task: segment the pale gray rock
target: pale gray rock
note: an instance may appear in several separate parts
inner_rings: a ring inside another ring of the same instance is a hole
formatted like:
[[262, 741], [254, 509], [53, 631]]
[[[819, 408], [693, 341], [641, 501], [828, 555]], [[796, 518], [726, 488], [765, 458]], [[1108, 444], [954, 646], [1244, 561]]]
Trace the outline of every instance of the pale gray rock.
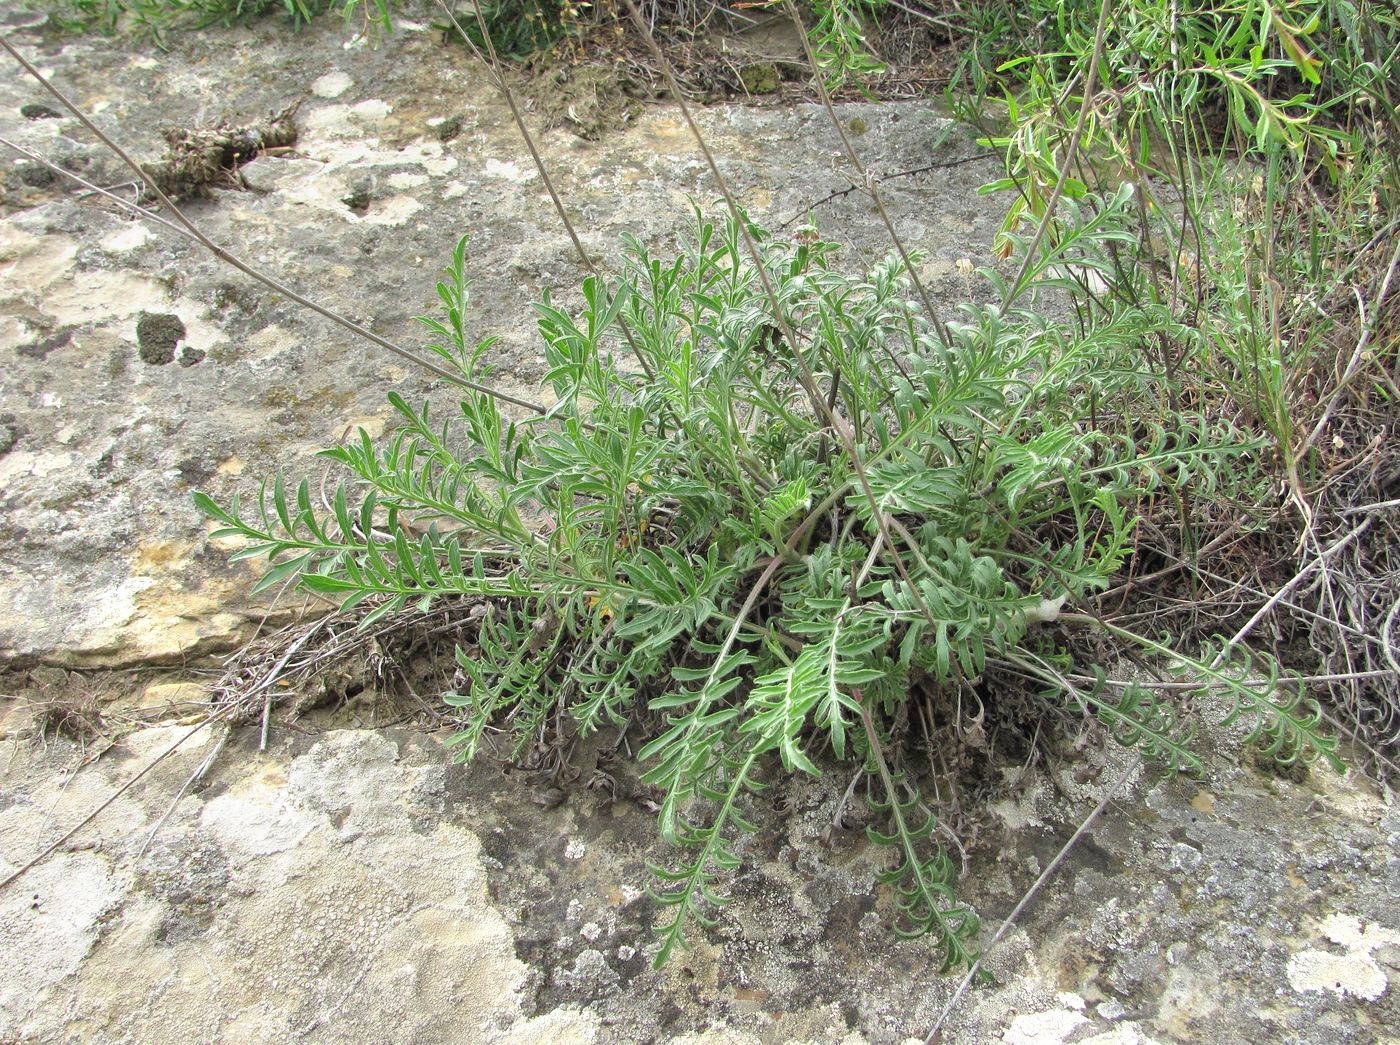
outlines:
[[[385, 392], [450, 404], [451, 396], [431, 376], [297, 308], [175, 235], [76, 194], [61, 178], [40, 187], [11, 176], [0, 226], [0, 394], [7, 416], [0, 437], [0, 560], [0, 661], [91, 666], [183, 661], [238, 644], [263, 612], [244, 595], [255, 575], [249, 565], [230, 565], [190, 503], [192, 490], [255, 498], [259, 479], [278, 470], [320, 483], [324, 467], [310, 456], [362, 426], [377, 435], [390, 418]], [[346, 45], [345, 29], [331, 19], [297, 36], [271, 18], [249, 29], [171, 36], [161, 57], [94, 38], [17, 33], [15, 40], [142, 162], [160, 158], [163, 128], [258, 123], [303, 97], [296, 146], [254, 160], [238, 172], [251, 191], [219, 189], [185, 209], [213, 238], [291, 285], [411, 349], [421, 344], [415, 316], [437, 308], [434, 285], [459, 236], [469, 236], [477, 336], [498, 335], [495, 381], [506, 391], [536, 398], [543, 365], [530, 302], [548, 288], [564, 303], [576, 302], [583, 271], [503, 103], [479, 68], [430, 32], [409, 28], [376, 47]], [[605, 271], [617, 264], [626, 232], [661, 250], [689, 223], [692, 200], [719, 217], [718, 191], [676, 109], [661, 105], [596, 141], [536, 126], [541, 148], [589, 253]], [[835, 134], [818, 106], [782, 110], [727, 106], [699, 109], [699, 120], [740, 203], [760, 222], [777, 225], [851, 183]], [[970, 290], [956, 260], [986, 261], [1000, 206], [974, 195], [997, 167], [987, 160], [887, 182], [884, 194], [908, 246], [930, 252], [923, 273], [937, 299], [955, 303]], [[886, 174], [980, 152], [963, 131], [934, 148], [949, 123], [931, 104], [842, 105], [842, 118], [867, 128], [856, 140], [869, 166]], [[133, 178], [73, 120], [26, 118], [38, 88], [16, 70], [0, 80], [0, 133], [104, 186]], [[813, 212], [829, 235], [850, 242], [845, 263], [857, 267], [889, 251], [882, 224], [858, 193], [849, 193]]]
[[[783, 814], [761, 801], [746, 813], [758, 823], [719, 923], [661, 972], [650, 971], [656, 905], [638, 898], [649, 879], [643, 862], [668, 860], [649, 812], [582, 788], [548, 811], [532, 802], [532, 787], [484, 767], [453, 766], [439, 739], [404, 730], [330, 732], [316, 738], [279, 730], [263, 755], [254, 728], [235, 732], [200, 785], [169, 806], [216, 741], [200, 730], [94, 822], [0, 893], [0, 1035], [45, 1042], [239, 1041], [530, 1042], [836, 1042], [891, 1045], [921, 1038], [956, 989], [929, 941], [899, 941], [888, 930], [874, 873], [886, 856], [856, 833], [824, 844], [819, 838], [845, 788], [830, 778], [784, 784], [798, 813]], [[1322, 1045], [1383, 1041], [1373, 1031], [1396, 1023], [1400, 936], [1386, 836], [1395, 814], [1367, 783], [1318, 774], [1305, 787], [1218, 768], [1209, 784], [1151, 780], [1122, 795], [986, 964], [992, 976], [958, 1007], [943, 1041], [966, 1045], [996, 1040], [1107, 1045], [1305, 1041]], [[60, 739], [43, 746], [15, 737], [0, 769], [0, 879], [6, 878], [191, 728], [167, 724], [127, 735], [118, 754], [81, 767], [84, 751]], [[1051, 857], [1090, 805], [1065, 799], [1041, 777], [1019, 786], [1041, 826], [1006, 829], [979, 845], [959, 889], [993, 928], [1034, 877], [1020, 866], [1031, 851]], [[1201, 863], [1185, 869], [1163, 862], [1161, 840], [1179, 837], [1200, 845]]]

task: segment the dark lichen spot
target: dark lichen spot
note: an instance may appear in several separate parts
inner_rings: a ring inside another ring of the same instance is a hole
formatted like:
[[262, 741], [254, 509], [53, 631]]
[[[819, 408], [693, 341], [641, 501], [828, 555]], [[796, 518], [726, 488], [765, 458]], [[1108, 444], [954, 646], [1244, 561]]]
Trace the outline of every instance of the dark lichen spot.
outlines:
[[137, 331], [138, 353], [143, 362], [153, 365], [164, 365], [173, 361], [177, 344], [186, 337], [186, 329], [182, 321], [175, 314], [142, 312], [138, 318]]
[[175, 466], [182, 480], [191, 486], [204, 481], [217, 472], [218, 462], [211, 459], [208, 453], [188, 456], [178, 461]]
[[215, 310], [222, 312], [245, 307], [246, 303], [246, 293], [242, 287], [232, 283], [221, 283], [214, 289], [212, 299]]
[[200, 936], [210, 928], [231, 891], [227, 857], [215, 847], [197, 843], [193, 849], [182, 851], [171, 848], [153, 854], [137, 876], [137, 885], [163, 902], [164, 917], [156, 932], [156, 940], [160, 945], [171, 946]]
[[26, 162], [17, 166], [17, 175], [21, 183], [27, 186], [35, 188], [45, 188], [53, 184], [57, 179], [57, 175], [45, 165], [35, 162]]
[[368, 212], [372, 198], [371, 183], [366, 179], [357, 182], [352, 186], [349, 194], [340, 201], [354, 214], [363, 216]]
[[46, 359], [49, 353], [68, 344], [72, 339], [72, 330], [65, 330], [34, 342], [16, 347], [17, 353], [23, 356], [40, 360]]
[[459, 115], [455, 115], [444, 120], [436, 129], [436, 135], [439, 141], [445, 143], [452, 141], [461, 134], [464, 124], [463, 118]]
[[851, 134], [858, 136], [863, 135], [868, 131], [868, 126], [865, 120], [858, 116], [851, 118], [848, 124], [848, 128]]
[[270, 387], [265, 390], [260, 398], [261, 405], [271, 408], [283, 408], [298, 405], [298, 398], [290, 389], [283, 387]]
[[181, 367], [188, 368], [198, 364], [206, 358], [207, 354], [205, 351], [197, 349], [187, 345], [183, 349], [180, 354], [178, 362]]
[[63, 114], [46, 105], [37, 103], [29, 103], [21, 106], [19, 112], [24, 118], [30, 120], [37, 120], [61, 118]]
[[0, 414], [0, 457], [10, 451], [18, 441], [22, 433], [13, 414]]

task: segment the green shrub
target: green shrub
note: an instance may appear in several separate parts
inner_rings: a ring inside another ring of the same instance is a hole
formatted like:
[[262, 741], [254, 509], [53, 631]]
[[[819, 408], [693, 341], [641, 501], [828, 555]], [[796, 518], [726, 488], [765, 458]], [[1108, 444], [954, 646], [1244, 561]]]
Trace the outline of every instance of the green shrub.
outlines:
[[[510, 421], [490, 394], [471, 392], [443, 419], [391, 393], [400, 426], [377, 446], [368, 435], [323, 453], [351, 475], [319, 511], [306, 484], [270, 483], [253, 504], [196, 499], [224, 535], [248, 539], [238, 556], [274, 560], [259, 588], [295, 580], [347, 607], [372, 599], [366, 625], [407, 605], [474, 596], [488, 601], [474, 646], [456, 651], [468, 687], [447, 696], [465, 722], [454, 740], [463, 759], [476, 754], [488, 727], [513, 737], [517, 753], [552, 729], [562, 709], [580, 732], [639, 719], [653, 730], [639, 757], [660, 798], [660, 836], [680, 849], [675, 864], [656, 867], [663, 963], [692, 919], [707, 923], [723, 900], [720, 881], [739, 864], [736, 836], [752, 829], [746, 806], [774, 770], [816, 775], [823, 757], [856, 763], [875, 781], [873, 838], [895, 852], [880, 880], [897, 890], [901, 934], [935, 936], [950, 965], [969, 962], [977, 917], [954, 899], [952, 863], [935, 837], [936, 813], [890, 742], [913, 689], [951, 702], [993, 668], [1026, 679], [1049, 715], [1071, 709], [1100, 718], [1117, 738], [1179, 770], [1199, 769], [1188, 722], [1155, 688], [1108, 682], [1101, 666], [1074, 662], [1065, 638], [1098, 622], [1070, 610], [1120, 572], [1141, 507], [1153, 499], [1220, 499], [1257, 493], [1259, 439], [1200, 412], [1163, 410], [1171, 392], [1140, 346], [1171, 319], [1157, 307], [1094, 303], [1064, 271], [1109, 273], [1135, 208], [1128, 190], [1070, 206], [1056, 247], [1036, 260], [1020, 294], [986, 271], [1008, 307], [967, 307], [945, 340], [911, 299], [907, 274], [891, 259], [856, 277], [834, 266], [835, 247], [808, 228], [786, 243], [753, 228], [782, 313], [776, 315], [734, 223], [697, 222], [674, 256], [660, 259], [632, 240], [616, 280], [584, 280], [582, 308], [571, 313], [547, 297], [536, 305], [553, 404], [545, 415]], [[1192, 657], [1155, 638], [1107, 625], [1111, 635], [1224, 695], [1275, 757], [1335, 762], [1332, 743], [1316, 733], [1317, 711], [1276, 668], [1226, 644]], [[489, 377], [488, 346], [469, 336], [465, 240], [438, 288], [445, 314], [426, 321], [437, 357], [475, 383]], [[1080, 319], [1052, 322], [1034, 302], [1047, 293], [1075, 298]]]
[[[281, 12], [298, 28], [327, 13], [340, 13], [348, 24], [367, 30], [391, 32], [401, 0], [61, 0], [56, 22], [72, 29], [98, 28], [111, 32], [123, 27], [158, 37], [171, 28], [225, 26]], [[618, 0], [483, 0], [480, 6], [481, 19], [498, 55], [515, 59], [550, 50], [570, 35], [583, 33], [589, 26], [631, 24]], [[871, 54], [866, 37], [866, 22], [880, 10], [884, 0], [813, 0], [810, 4], [810, 39], [823, 73], [833, 84], [884, 70], [881, 62]], [[718, 12], [728, 8], [718, 0], [672, 3], [665, 0], [638, 0], [649, 24], [689, 35], [702, 32]], [[475, 17], [459, 16], [453, 26], [434, 3], [427, 4], [446, 40], [455, 39], [460, 28], [477, 48], [486, 49], [486, 37]], [[763, 8], [764, 2], [744, 5]]]
[[[1251, 423], [1268, 431], [1300, 501], [1309, 486], [1306, 435], [1334, 390], [1327, 375], [1338, 373], [1337, 343], [1356, 338], [1354, 303], [1335, 294], [1346, 279], [1384, 268], [1387, 225], [1400, 203], [1400, 125], [1393, 85], [1400, 79], [1400, 21], [1394, 5], [1363, 0], [1233, 0], [1210, 4], [1143, 1], [1111, 6], [1091, 98], [1082, 97], [1096, 41], [1096, 1], [984, 0], [965, 9], [971, 32], [952, 103], [1005, 157], [1007, 174], [984, 189], [1012, 193], [1003, 226], [1003, 249], [1010, 251], [1009, 234], [1042, 221], [1064, 169], [1063, 194], [1071, 199], [1132, 183], [1140, 193], [1134, 241], [1124, 243], [1104, 292], [1123, 300], [1151, 300], [1214, 347], [1194, 357], [1210, 380], [1226, 385]], [[1192, 357], [1190, 349], [1167, 335], [1158, 359], [1167, 372]]]

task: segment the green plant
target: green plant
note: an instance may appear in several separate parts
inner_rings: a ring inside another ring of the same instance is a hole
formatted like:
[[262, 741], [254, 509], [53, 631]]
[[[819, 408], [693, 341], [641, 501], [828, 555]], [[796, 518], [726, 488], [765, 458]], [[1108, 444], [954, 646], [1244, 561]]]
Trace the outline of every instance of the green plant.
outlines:
[[[1189, 402], [1267, 440], [1262, 460], [1282, 496], [1254, 517], [1262, 528], [1248, 549], [1256, 592], [1294, 576], [1300, 551], [1319, 565], [1330, 542], [1343, 539], [1363, 506], [1384, 503], [1385, 441], [1400, 394], [1392, 377], [1400, 335], [1390, 320], [1400, 255], [1400, 120], [1394, 86], [1400, 79], [1400, 22], [1394, 5], [1363, 0], [1230, 0], [1220, 3], [977, 0], [958, 9], [970, 42], [950, 97], [957, 112], [1003, 152], [1007, 174], [984, 188], [1011, 198], [999, 241], [1009, 255], [1032, 227], [1031, 255], [1052, 254], [1074, 225], [1072, 201], [1134, 187], [1134, 209], [1108, 267], [1094, 274], [1070, 265], [1059, 270], [1100, 303], [1140, 304], [1157, 316], [1142, 343], [1174, 410]], [[1303, 636], [1332, 674], [1327, 687], [1362, 737], [1393, 746], [1400, 698], [1386, 641], [1371, 638], [1394, 604], [1386, 585], [1389, 540], [1378, 535], [1352, 556], [1343, 581], [1329, 567], [1280, 631]], [[1141, 549], [1192, 569], [1208, 568], [1196, 551], [1223, 542], [1185, 526], [1178, 532], [1158, 533]], [[1239, 559], [1213, 576], [1236, 576]]]
[[[812, 0], [806, 6], [811, 16], [806, 32], [818, 72], [832, 88], [852, 80], [859, 84], [862, 79], [884, 72], [885, 66], [869, 43], [867, 26], [875, 20], [885, 5], [884, 0]], [[790, 6], [794, 0], [748, 0], [735, 6], [742, 8], [761, 8], [781, 10]]]
[[[1307, 280], [1284, 288], [1290, 297], [1313, 298], [1327, 276], [1317, 263], [1363, 243], [1394, 203], [1400, 184], [1395, 105], [1390, 86], [1400, 68], [1400, 26], [1392, 6], [1345, 0], [1230, 0], [1224, 4], [1180, 5], [1144, 0], [1114, 6], [1102, 37], [1094, 96], [1081, 94], [1096, 41], [1095, 7], [1086, 1], [1014, 5], [992, 0], [972, 6], [973, 48], [961, 67], [961, 93], [950, 95], [960, 116], [987, 129], [986, 142], [1005, 151], [1007, 174], [983, 190], [1015, 192], [1003, 225], [1003, 236], [1044, 216], [1055, 184], [1066, 169], [1062, 193], [1071, 199], [1131, 181], [1140, 191], [1136, 249], [1124, 250], [1111, 293], [1167, 301], [1184, 288], [1193, 293], [1188, 305], [1198, 314], [1210, 281], [1196, 278], [1214, 262], [1216, 220], [1235, 221], [1252, 182], [1262, 174], [1264, 189], [1245, 209], [1260, 228], [1304, 228], [1311, 270], [1287, 273]], [[1248, 263], [1266, 269], [1287, 257], [1272, 236], [1223, 239], [1220, 272]], [[1370, 198], [1369, 219], [1337, 227], [1330, 213], [1335, 199], [1349, 209]], [[1312, 183], [1322, 180], [1332, 199], [1321, 198]], [[1075, 131], [1074, 111], [1082, 104], [1085, 118]], [[1167, 271], [1168, 281], [1151, 276], [1154, 267]], [[1242, 323], [1255, 329], [1255, 317], [1242, 315]]]
[[498, 55], [519, 58], [554, 47], [579, 22], [581, 5], [563, 0], [498, 0], [480, 5], [481, 25], [474, 16], [458, 19], [458, 25], [441, 23], [437, 26], [448, 40], [456, 39], [459, 26], [474, 46], [486, 51], [488, 36]]
[[[222, 535], [247, 539], [237, 557], [272, 560], [259, 589], [292, 581], [349, 607], [373, 599], [366, 625], [407, 605], [467, 596], [488, 600], [474, 645], [456, 652], [466, 684], [446, 698], [464, 717], [454, 741], [464, 759], [480, 751], [488, 726], [513, 738], [515, 750], [566, 731], [642, 722], [652, 733], [639, 755], [659, 799], [660, 835], [681, 849], [675, 865], [654, 867], [663, 918], [658, 965], [674, 951], [691, 920], [708, 923], [723, 903], [722, 879], [740, 863], [739, 837], [753, 829], [747, 803], [778, 772], [817, 774], [824, 758], [855, 762], [872, 780], [873, 838], [893, 852], [880, 880], [897, 892], [901, 934], [934, 936], [949, 965], [970, 963], [977, 917], [953, 897], [953, 871], [914, 766], [893, 751], [900, 715], [916, 690], [950, 705], [993, 670], [1027, 679], [1048, 716], [1071, 709], [1103, 720], [1116, 738], [1180, 770], [1198, 769], [1189, 722], [1152, 686], [1110, 683], [1100, 666], [1079, 664], [1069, 644], [1096, 619], [1072, 608], [1106, 585], [1131, 553], [1135, 516], [1153, 501], [1240, 496], [1265, 479], [1256, 467], [1260, 440], [1199, 412], [1162, 413], [1166, 380], [1143, 360], [1139, 344], [1165, 320], [1155, 308], [1091, 300], [1064, 269], [1109, 273], [1134, 209], [1131, 192], [1076, 201], [1057, 240], [1018, 291], [987, 271], [1007, 307], [969, 307], [945, 343], [909, 296], [908, 276], [893, 258], [856, 277], [834, 265], [836, 248], [809, 227], [784, 243], [751, 226], [781, 313], [775, 313], [737, 225], [697, 221], [675, 256], [663, 259], [631, 240], [616, 280], [585, 279], [576, 311], [545, 298], [536, 305], [553, 405], [545, 416], [509, 421], [489, 393], [470, 393], [445, 417], [390, 394], [400, 427], [377, 446], [368, 435], [322, 454], [350, 473], [323, 508], [307, 483], [265, 485], [255, 505], [195, 497]], [[1317, 733], [1317, 708], [1271, 663], [1257, 680], [1252, 655], [1228, 643], [1195, 657], [1163, 640], [1106, 624], [1114, 641], [1142, 649], [1222, 694], [1276, 758], [1335, 761], [1332, 742]], [[469, 336], [465, 240], [438, 289], [445, 313], [425, 322], [440, 360], [476, 383], [487, 377], [489, 343]], [[1045, 294], [1073, 295], [1083, 306], [1078, 324], [1050, 321], [1033, 302]]]
[[815, 21], [807, 33], [820, 70], [831, 86], [881, 73], [886, 66], [875, 56], [867, 38], [866, 22], [877, 17], [885, 0], [812, 0], [811, 6]]

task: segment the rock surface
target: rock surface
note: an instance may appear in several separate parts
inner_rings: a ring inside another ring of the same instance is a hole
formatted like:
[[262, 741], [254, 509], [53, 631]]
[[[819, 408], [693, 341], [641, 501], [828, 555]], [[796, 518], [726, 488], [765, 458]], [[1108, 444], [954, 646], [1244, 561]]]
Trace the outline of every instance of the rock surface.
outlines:
[[[898, 942], [882, 924], [886, 904], [872, 878], [880, 858], [855, 834], [819, 840], [844, 787], [838, 780], [776, 787], [775, 803], [752, 811], [760, 825], [719, 926], [659, 974], [647, 968], [655, 949], [643, 859], [662, 859], [649, 812], [582, 787], [547, 811], [529, 786], [485, 767], [454, 767], [437, 739], [406, 730], [276, 733], [269, 753], [258, 754], [256, 730], [235, 731], [223, 745], [209, 729], [169, 723], [136, 731], [88, 766], [73, 744], [13, 742], [0, 775], [0, 881], [57, 838], [179, 739], [185, 743], [58, 851], [0, 892], [0, 1036], [28, 1042], [212, 1041], [878, 1043], [920, 1041], [955, 988], [926, 942]], [[993, 982], [974, 989], [957, 1010], [943, 1041], [1102, 1045], [1393, 1042], [1399, 1021], [1400, 811], [1361, 784], [1319, 775], [1303, 786], [1222, 770], [1205, 787], [1141, 777], [1073, 852], [1042, 898], [990, 958]], [[1022, 786], [997, 808], [996, 843], [979, 847], [962, 889], [993, 927], [1059, 847], [1098, 794], [1069, 771]], [[1117, 774], [1125, 755], [1089, 762], [1103, 783]], [[182, 796], [189, 778], [207, 760], [213, 767]]]
[[[0, 425], [0, 659], [86, 666], [178, 661], [236, 644], [262, 614], [244, 595], [252, 575], [209, 544], [190, 492], [256, 495], [258, 479], [281, 469], [295, 477], [322, 475], [311, 454], [363, 426], [376, 435], [388, 420], [387, 391], [451, 403], [431, 376], [282, 299], [176, 235], [76, 193], [57, 176], [35, 187], [24, 159], [6, 170], [0, 236], [0, 395], [7, 411]], [[346, 44], [345, 28], [332, 20], [298, 36], [270, 18], [251, 29], [171, 36], [169, 53], [117, 47], [105, 40], [17, 32], [16, 41], [83, 109], [145, 163], [160, 158], [164, 129], [256, 124], [300, 99], [298, 142], [239, 169], [249, 191], [216, 190], [184, 208], [211, 237], [296, 288], [411, 350], [422, 344], [414, 317], [437, 308], [434, 286], [459, 237], [469, 235], [477, 336], [498, 334], [495, 381], [506, 391], [534, 399], [544, 369], [530, 305], [546, 288], [573, 304], [583, 270], [499, 95], [463, 51], [412, 25], [377, 48]], [[591, 143], [562, 128], [539, 133], [540, 146], [586, 247], [604, 269], [621, 254], [624, 232], [660, 249], [689, 224], [692, 199], [718, 213], [716, 187], [676, 109], [649, 108], [624, 128]], [[840, 143], [818, 106], [784, 110], [723, 106], [701, 110], [700, 122], [739, 200], [759, 222], [778, 224], [851, 182], [835, 158]], [[990, 158], [889, 182], [885, 192], [907, 244], [930, 251], [923, 273], [933, 292], [955, 302], [968, 290], [957, 259], [984, 258], [998, 218], [974, 191], [996, 168]], [[978, 147], [941, 117], [925, 104], [842, 106], [868, 165], [891, 172], [979, 155]], [[25, 114], [54, 101], [18, 71], [0, 81], [0, 134], [102, 185], [127, 185], [133, 177], [71, 117], [35, 119]], [[827, 232], [853, 244], [852, 265], [888, 252], [883, 226], [853, 192], [815, 212]]]
[[[590, 1039], [596, 1018], [579, 1010], [524, 1017], [520, 990], [529, 972], [514, 956], [509, 928], [488, 901], [478, 841], [464, 828], [443, 821], [434, 806], [440, 764], [402, 764], [397, 741], [378, 734], [332, 733], [296, 759], [243, 757], [240, 776], [181, 800], [167, 825], [151, 836], [170, 796], [209, 753], [210, 733], [205, 729], [163, 765], [163, 778], [174, 790], [109, 808], [88, 847], [59, 853], [0, 896], [0, 1029], [38, 1041], [451, 1041], [473, 1027], [472, 1040], [518, 1043]], [[191, 729], [172, 725], [132, 735], [110, 767], [80, 774], [64, 796], [7, 788], [0, 840], [8, 858], [19, 854]], [[36, 758], [29, 772], [42, 779], [58, 768], [51, 751]], [[0, 859], [0, 874], [14, 868]]]
[[[264, 755], [255, 728], [197, 733], [49, 857], [0, 890], [0, 1039], [42, 1042], [214, 1041], [896, 1043], [921, 1040], [955, 988], [929, 943], [894, 940], [874, 873], [883, 858], [858, 833], [829, 831], [845, 780], [774, 781], [720, 923], [661, 974], [647, 967], [655, 948], [644, 860], [665, 861], [651, 813], [604, 787], [556, 794], [488, 767], [452, 767], [439, 737], [402, 730], [308, 733], [278, 726]], [[0, 223], [0, 656], [5, 663], [119, 667], [190, 661], [241, 642], [266, 612], [189, 503], [195, 488], [226, 498], [276, 469], [317, 479], [310, 455], [357, 426], [384, 429], [387, 391], [451, 401], [429, 378], [249, 283], [184, 241], [83, 198], [27, 159], [5, 166]], [[1219, 763], [1204, 786], [1142, 773], [1095, 827], [989, 962], [994, 978], [959, 1005], [944, 1043], [1395, 1042], [1400, 1021], [1400, 811], [1363, 779], [1279, 780]], [[144, 161], [158, 158], [163, 128], [256, 123], [301, 97], [299, 142], [240, 169], [248, 191], [218, 190], [187, 209], [218, 241], [385, 336], [416, 348], [414, 315], [434, 309], [433, 283], [459, 235], [470, 234], [478, 335], [500, 334], [497, 377], [504, 390], [532, 396], [541, 368], [527, 302], [549, 287], [568, 303], [582, 271], [502, 104], [464, 55], [411, 25], [377, 50], [349, 43], [333, 21], [296, 37], [272, 20], [251, 29], [173, 37], [169, 53], [19, 29], [14, 42]], [[0, 881], [27, 863], [186, 733], [206, 691], [181, 677], [142, 687], [119, 675], [115, 693], [82, 704], [78, 745], [30, 724], [36, 709], [0, 696]], [[625, 231], [659, 247], [716, 191], [675, 109], [660, 106], [593, 142], [553, 129], [539, 139], [589, 251], [607, 268]], [[1006, 770], [961, 888], [992, 929], [1059, 850], [1127, 757], [1116, 750], [1049, 772]], [[849, 183], [822, 112], [716, 106], [699, 118], [741, 200], [758, 220], [776, 224]], [[949, 303], [974, 293], [960, 259], [986, 262], [999, 206], [974, 196], [996, 165], [980, 160], [885, 183], [886, 198], [934, 293]], [[841, 106], [866, 162], [888, 173], [971, 156], [978, 150], [925, 104]], [[0, 80], [0, 133], [108, 186], [129, 176], [19, 72]], [[879, 219], [852, 193], [817, 209], [823, 229], [871, 259], [887, 250]], [[103, 715], [146, 724], [109, 747], [84, 730]], [[26, 23], [21, 6], [0, 3], [7, 25]]]

